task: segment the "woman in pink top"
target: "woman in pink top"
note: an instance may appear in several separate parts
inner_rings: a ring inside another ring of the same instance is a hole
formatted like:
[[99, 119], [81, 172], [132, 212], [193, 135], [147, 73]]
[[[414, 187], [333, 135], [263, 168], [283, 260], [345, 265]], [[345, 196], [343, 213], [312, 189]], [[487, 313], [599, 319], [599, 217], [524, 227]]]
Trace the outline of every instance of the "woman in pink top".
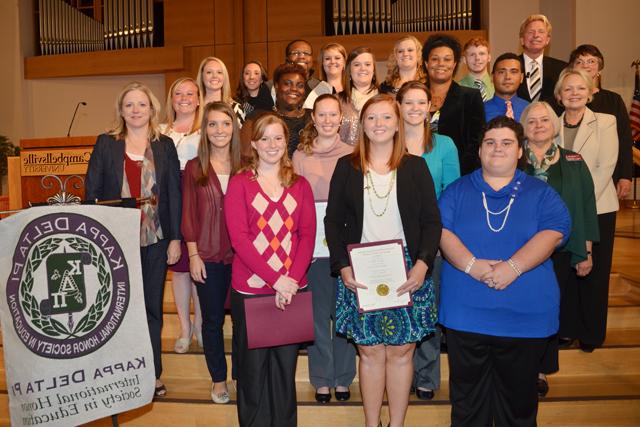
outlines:
[[234, 324], [234, 339], [237, 343], [238, 385], [237, 403], [240, 426], [297, 426], [297, 410], [295, 376], [298, 344], [248, 350], [244, 300], [257, 296], [273, 295], [275, 307], [284, 310], [299, 290], [307, 287], [306, 273], [313, 253], [316, 222], [312, 189], [306, 179], [295, 174], [287, 153], [288, 130], [283, 120], [274, 114], [268, 113], [259, 117], [253, 124], [251, 139], [251, 160], [249, 165], [231, 179], [225, 199], [225, 218], [235, 255], [232, 267], [231, 307]]
[[[356, 372], [355, 363], [355, 346], [349, 343], [345, 337], [336, 335], [334, 326], [335, 318], [335, 279], [331, 277], [328, 255], [328, 251], [323, 257], [316, 247], [317, 254], [309, 269], [309, 281], [313, 296], [314, 330], [315, 342], [307, 348], [309, 359], [309, 378], [316, 391], [315, 398], [320, 403], [328, 403], [331, 399], [330, 388], [335, 388], [336, 399], [343, 402], [350, 398], [349, 386], [352, 382]], [[310, 182], [318, 208], [317, 213], [319, 222], [323, 220], [331, 177], [339, 158], [352, 153], [353, 147], [343, 142], [338, 133], [342, 117], [341, 104], [334, 95], [325, 94], [318, 97], [313, 105], [312, 120], [306, 125], [297, 149], [293, 156], [293, 164], [295, 172], [303, 176]], [[318, 236], [316, 243], [323, 238]]]
[[222, 102], [213, 102], [206, 105], [203, 116], [201, 137], [197, 157], [187, 162], [184, 172], [182, 186], [183, 190], [182, 231], [188, 251], [189, 268], [191, 277], [196, 285], [202, 316], [202, 333], [205, 358], [212, 381], [211, 396], [214, 403], [229, 403], [229, 397], [226, 383], [227, 367], [224, 350], [223, 326], [225, 313], [224, 306], [230, 283], [233, 254], [223, 215], [224, 208], [223, 199], [230, 178], [240, 167], [239, 133], [236, 123], [236, 118], [230, 106]]

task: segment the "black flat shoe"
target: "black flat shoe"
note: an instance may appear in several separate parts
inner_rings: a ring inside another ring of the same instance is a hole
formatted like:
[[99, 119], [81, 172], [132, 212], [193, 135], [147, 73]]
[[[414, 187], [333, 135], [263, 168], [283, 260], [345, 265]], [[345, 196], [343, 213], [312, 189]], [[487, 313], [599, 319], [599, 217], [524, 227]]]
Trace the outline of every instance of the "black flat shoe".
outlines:
[[318, 403], [326, 404], [326, 403], [330, 402], [331, 398], [331, 394], [329, 393], [320, 393], [316, 392], [315, 394], [315, 398]]
[[435, 394], [433, 390], [424, 390], [417, 388], [415, 389], [416, 397], [421, 400], [431, 400], [433, 399]]
[[588, 353], [592, 353], [597, 347], [597, 346], [590, 344], [582, 343], [581, 341], [580, 345], [580, 349], [584, 352]]
[[540, 397], [544, 397], [548, 394], [549, 388], [548, 383], [546, 379], [538, 378], [537, 381], [537, 385], [536, 385], [539, 398]]
[[350, 392], [349, 390], [345, 391], [337, 391], [336, 389], [335, 394], [336, 401], [337, 400], [342, 402], [347, 401], [350, 399]]
[[562, 349], [571, 347], [573, 344], [575, 339], [562, 337], [558, 339], [558, 348]]

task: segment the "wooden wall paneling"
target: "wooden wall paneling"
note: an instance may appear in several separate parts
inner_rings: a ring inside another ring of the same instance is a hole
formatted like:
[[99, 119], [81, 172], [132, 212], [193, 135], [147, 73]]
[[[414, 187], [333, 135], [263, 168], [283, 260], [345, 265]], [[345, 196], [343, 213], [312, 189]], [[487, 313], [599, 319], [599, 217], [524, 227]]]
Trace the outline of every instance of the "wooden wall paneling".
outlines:
[[237, 65], [235, 55], [234, 45], [230, 44], [223, 45], [215, 45], [215, 56], [219, 58], [224, 62], [228, 72], [229, 73], [231, 90], [232, 94], [235, 94], [235, 90], [237, 86], [238, 82], [239, 71], [237, 72], [238, 67], [242, 67], [242, 64]]
[[234, 75], [238, 76], [241, 74], [245, 60], [244, 57], [244, 18], [245, 10], [243, 2], [239, 1], [236, 1], [234, 20], [233, 38], [234, 40], [234, 60], [235, 64]]
[[145, 74], [163, 73], [168, 70], [182, 70], [183, 58], [182, 47], [168, 47], [129, 49], [84, 53], [28, 57], [24, 59], [24, 79], [36, 79], [62, 77], [72, 77], [110, 75]]
[[289, 41], [299, 38], [319, 37], [324, 34], [324, 0], [268, 0], [267, 4], [268, 30], [268, 41], [280, 41], [284, 40]]
[[7, 157], [8, 165], [8, 174], [7, 179], [8, 185], [9, 207], [10, 210], [22, 209], [22, 200], [21, 177], [21, 164], [20, 157]]
[[239, 15], [241, 17], [237, 8], [239, 2], [235, 0], [213, 0], [214, 6], [214, 44], [230, 44], [234, 43], [234, 29], [237, 24], [235, 17]]
[[269, 68], [268, 45], [265, 41], [261, 43], [244, 43], [244, 62], [254, 61], [258, 61], [262, 63], [266, 70], [270, 69]]
[[211, 43], [215, 40], [215, 27], [214, 12], [215, 0], [164, 0], [164, 16], [165, 46], [170, 46], [197, 45]]
[[267, 40], [267, 0], [243, 0], [244, 8], [244, 27], [243, 31], [245, 44], [249, 43], [266, 42]]

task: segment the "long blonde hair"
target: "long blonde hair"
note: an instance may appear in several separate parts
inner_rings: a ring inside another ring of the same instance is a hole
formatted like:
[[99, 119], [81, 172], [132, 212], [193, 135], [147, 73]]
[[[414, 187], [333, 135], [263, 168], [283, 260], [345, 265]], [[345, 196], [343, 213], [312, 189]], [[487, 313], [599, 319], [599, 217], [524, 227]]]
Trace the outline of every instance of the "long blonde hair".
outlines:
[[169, 130], [172, 127], [176, 117], [176, 113], [173, 107], [172, 99], [178, 86], [186, 82], [191, 82], [196, 88], [198, 100], [198, 104], [196, 108], [195, 115], [189, 134], [196, 132], [199, 128], [202, 120], [203, 100], [202, 94], [198, 85], [195, 80], [189, 77], [182, 77], [173, 82], [168, 92], [165, 107], [165, 114], [164, 122]]
[[393, 148], [391, 156], [387, 164], [392, 171], [398, 168], [402, 160], [407, 153], [404, 144], [404, 123], [398, 105], [393, 96], [386, 94], [378, 94], [369, 99], [364, 105], [360, 117], [360, 122], [358, 143], [355, 148], [351, 156], [352, 165], [357, 169], [365, 173], [368, 169], [370, 146], [370, 141], [364, 130], [364, 122], [366, 119], [366, 111], [373, 105], [385, 102], [389, 103], [392, 107], [397, 118], [398, 124], [398, 131], [394, 134], [393, 141]]
[[207, 95], [206, 86], [204, 83], [204, 69], [206, 65], [210, 62], [217, 62], [221, 67], [223, 74], [224, 79], [222, 87], [222, 92], [221, 101], [230, 104], [233, 102], [229, 77], [229, 74], [226, 66], [222, 60], [216, 57], [210, 56], [203, 59], [200, 64], [198, 70], [196, 81], [202, 95], [203, 99], [206, 99], [206, 93]]
[[344, 61], [344, 67], [342, 73], [341, 79], [343, 90], [346, 85], [346, 79], [347, 81], [346, 72], [347, 53], [344, 46], [338, 43], [333, 43], [333, 42], [325, 45], [321, 48], [319, 57], [320, 69], [320, 76], [322, 81], [327, 81], [327, 76], [324, 70], [324, 55], [326, 51], [330, 50], [334, 50], [338, 52], [343, 57]]
[[131, 91], [138, 90], [144, 93], [148, 98], [150, 103], [151, 113], [149, 123], [149, 132], [148, 136], [150, 140], [155, 140], [159, 139], [161, 134], [159, 126], [160, 108], [160, 104], [157, 98], [147, 86], [139, 82], [131, 82], [122, 89], [118, 95], [115, 104], [115, 118], [112, 128], [106, 132], [119, 140], [124, 140], [127, 135], [127, 129], [126, 124], [122, 115], [122, 104], [125, 96]]
[[395, 42], [393, 50], [389, 56], [387, 63], [387, 74], [385, 81], [387, 84], [395, 88], [396, 86], [401, 80], [397, 63], [396, 55], [399, 44], [408, 40], [414, 43], [416, 50], [416, 73], [413, 80], [416, 80], [424, 82], [426, 79], [426, 75], [422, 63], [422, 45], [418, 39], [411, 35], [406, 35]]
[[208, 181], [208, 175], [211, 151], [207, 133], [208, 119], [209, 113], [215, 111], [220, 112], [226, 115], [231, 119], [233, 130], [232, 136], [229, 147], [231, 167], [230, 175], [233, 176], [240, 168], [241, 159], [240, 156], [240, 146], [239, 129], [235, 114], [230, 106], [223, 102], [211, 102], [206, 105], [202, 114], [201, 127], [201, 136], [197, 154], [199, 167], [198, 174], [194, 177], [199, 185], [206, 186]]
[[[264, 136], [265, 131], [268, 126], [275, 124], [281, 125], [283, 129], [285, 138], [285, 152], [280, 160], [278, 176], [281, 184], [285, 187], [289, 187], [295, 183], [299, 176], [294, 172], [293, 165], [289, 157], [286, 142], [289, 138], [289, 130], [284, 121], [277, 115], [271, 112], [267, 112], [259, 116], [255, 121], [252, 128], [251, 141], [255, 142]], [[251, 156], [246, 166], [241, 169], [241, 171], [252, 171], [257, 179], [257, 170], [259, 162], [259, 157], [256, 149], [251, 146]]]

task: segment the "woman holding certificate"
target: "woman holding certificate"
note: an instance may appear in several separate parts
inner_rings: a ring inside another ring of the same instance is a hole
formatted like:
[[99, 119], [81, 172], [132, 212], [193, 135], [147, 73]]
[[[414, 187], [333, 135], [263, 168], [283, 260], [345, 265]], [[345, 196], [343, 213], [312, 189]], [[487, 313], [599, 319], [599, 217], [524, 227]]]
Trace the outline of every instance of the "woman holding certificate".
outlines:
[[488, 122], [479, 149], [481, 168], [449, 185], [438, 200], [443, 224], [441, 248], [446, 260], [443, 265], [441, 279], [440, 322], [447, 330], [450, 377], [449, 382], [452, 407], [452, 426], [502, 425], [511, 426], [535, 426], [538, 401], [537, 381], [540, 362], [549, 338], [557, 332], [559, 320], [559, 290], [550, 255], [567, 239], [571, 228], [569, 212], [561, 198], [549, 185], [517, 169], [519, 160], [522, 156], [524, 138], [522, 126], [512, 119], [500, 116]]
[[[310, 381], [316, 390], [315, 399], [322, 404], [331, 400], [330, 388], [335, 388], [335, 398], [340, 401], [347, 401], [350, 397], [349, 386], [356, 374], [355, 361], [355, 347], [344, 338], [335, 334], [335, 283], [330, 273], [329, 260], [326, 253], [318, 249], [327, 248], [323, 243], [324, 237], [323, 226], [317, 229], [315, 259], [309, 268], [308, 277], [313, 296], [315, 342], [307, 348], [309, 359], [309, 371]], [[308, 180], [311, 185], [316, 203], [317, 221], [323, 221], [331, 177], [339, 158], [353, 152], [353, 147], [343, 142], [338, 133], [342, 117], [341, 104], [334, 95], [324, 94], [315, 99], [311, 120], [306, 126], [296, 151], [293, 156], [294, 171]]]
[[[441, 227], [433, 181], [424, 160], [416, 156], [408, 155], [404, 146], [404, 129], [398, 106], [392, 95], [375, 95], [364, 104], [361, 117], [359, 141], [353, 154], [339, 159], [331, 181], [325, 223], [332, 274], [339, 276], [336, 299], [336, 327], [338, 332], [353, 340], [358, 345], [360, 383], [367, 426], [378, 426], [385, 389], [389, 402], [391, 426], [403, 426], [413, 375], [412, 360], [416, 342], [433, 332], [437, 317], [434, 291], [429, 274], [438, 248]], [[394, 301], [395, 308], [389, 307], [388, 301]]]
[[235, 254], [232, 266], [231, 308], [234, 325], [233, 335], [237, 345], [237, 391], [238, 418], [241, 426], [297, 426], [297, 414], [295, 379], [298, 344], [276, 344], [262, 348], [251, 348], [249, 338], [249, 320], [255, 320], [255, 303], [268, 302], [269, 312], [257, 320], [262, 324], [272, 322], [278, 310], [293, 310], [296, 300], [305, 301], [297, 292], [307, 286], [306, 273], [313, 254], [316, 224], [313, 194], [307, 179], [295, 174], [287, 153], [288, 130], [284, 121], [272, 112], [258, 117], [252, 125], [250, 163], [230, 180], [226, 195], [224, 212], [228, 231]]

